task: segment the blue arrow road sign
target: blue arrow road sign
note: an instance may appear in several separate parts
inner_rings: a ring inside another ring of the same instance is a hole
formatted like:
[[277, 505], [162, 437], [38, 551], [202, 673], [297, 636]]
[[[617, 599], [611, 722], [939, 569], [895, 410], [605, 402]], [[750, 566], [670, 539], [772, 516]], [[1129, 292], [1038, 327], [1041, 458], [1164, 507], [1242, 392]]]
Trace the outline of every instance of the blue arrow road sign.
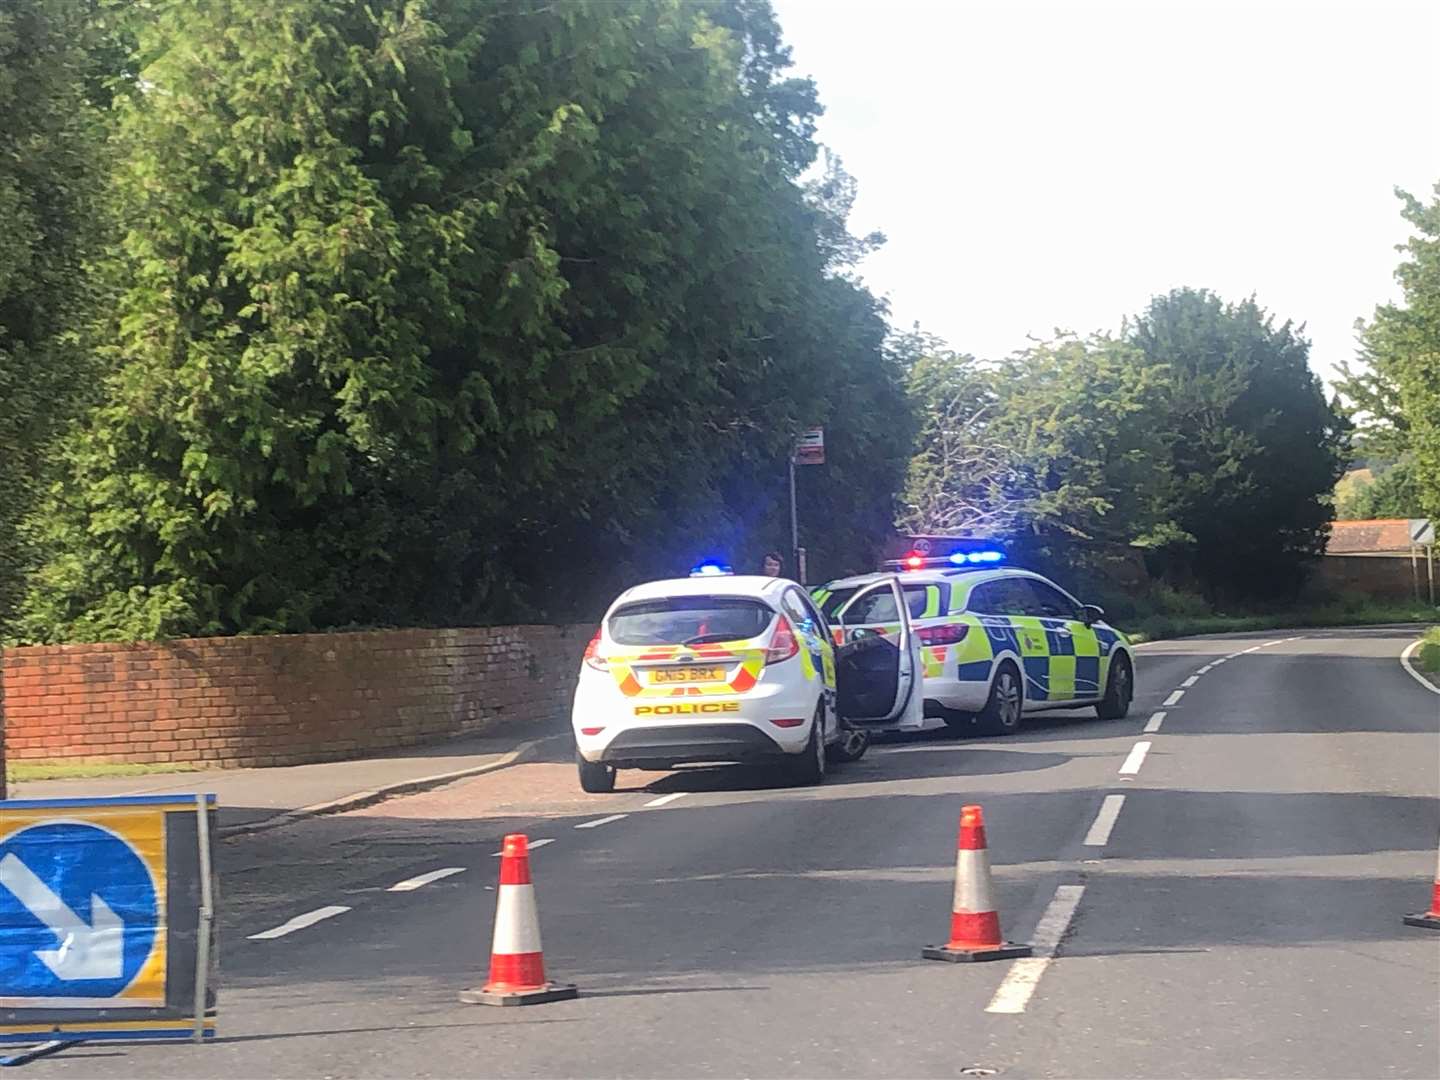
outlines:
[[130, 844], [105, 828], [78, 822], [52, 822], [21, 829], [0, 843], [0, 998], [115, 997], [135, 979], [154, 945], [159, 917], [155, 884], [145, 862]]

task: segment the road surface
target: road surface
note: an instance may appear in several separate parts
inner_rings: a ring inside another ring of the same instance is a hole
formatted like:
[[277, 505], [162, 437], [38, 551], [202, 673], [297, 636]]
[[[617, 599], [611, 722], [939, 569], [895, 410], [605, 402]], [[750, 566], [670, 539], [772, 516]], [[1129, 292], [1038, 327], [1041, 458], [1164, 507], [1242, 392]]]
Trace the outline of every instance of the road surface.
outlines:
[[[1013, 738], [923, 737], [885, 744], [815, 789], [781, 788], [757, 770], [718, 769], [672, 775], [624, 773], [614, 796], [581, 796], [564, 755], [354, 812], [224, 843], [221, 1038], [211, 1046], [86, 1046], [29, 1066], [32, 1076], [597, 1077], [1440, 1077], [1440, 934], [1402, 926], [1401, 915], [1426, 906], [1440, 828], [1440, 703], [1397, 660], [1413, 631], [1284, 631], [1162, 643], [1140, 650], [1137, 703], [1126, 721], [1099, 722], [1090, 714], [1033, 719]], [[579, 1000], [519, 1010], [459, 1005], [457, 991], [484, 981], [494, 903], [499, 837], [514, 828], [545, 842], [532, 855], [550, 974], [580, 984]], [[970, 801], [984, 805], [1004, 931], [1018, 941], [1039, 940], [1042, 963], [942, 964], [920, 960], [921, 946], [943, 942], [948, 924], [958, 809]]]

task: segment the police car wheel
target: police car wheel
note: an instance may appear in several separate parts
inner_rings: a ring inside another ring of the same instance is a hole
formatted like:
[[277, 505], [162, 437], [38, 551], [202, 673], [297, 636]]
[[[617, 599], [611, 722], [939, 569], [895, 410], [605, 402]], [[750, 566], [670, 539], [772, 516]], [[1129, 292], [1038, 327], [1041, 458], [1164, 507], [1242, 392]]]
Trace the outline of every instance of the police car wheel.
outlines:
[[614, 789], [617, 770], [612, 766], [602, 763], [592, 763], [585, 760], [577, 750], [576, 761], [580, 786], [585, 793], [611, 793]]
[[1123, 719], [1128, 715], [1133, 697], [1133, 673], [1129, 660], [1121, 653], [1113, 661], [1107, 682], [1105, 694], [1100, 704], [1096, 706], [1097, 715], [1102, 720], [1112, 720]]
[[857, 761], [864, 756], [870, 745], [870, 732], [854, 729], [847, 729], [842, 734], [841, 738], [829, 751], [832, 760], [838, 762], [849, 763]]
[[1024, 694], [1018, 671], [1011, 663], [1007, 662], [1001, 665], [994, 678], [986, 704], [978, 717], [979, 724], [986, 733], [1001, 735], [1011, 734], [1018, 729], [1022, 715]]
[[817, 708], [811, 727], [810, 737], [802, 753], [786, 763], [786, 771], [791, 782], [800, 785], [814, 785], [823, 781], [826, 769], [826, 755], [823, 732], [825, 712], [823, 701]]

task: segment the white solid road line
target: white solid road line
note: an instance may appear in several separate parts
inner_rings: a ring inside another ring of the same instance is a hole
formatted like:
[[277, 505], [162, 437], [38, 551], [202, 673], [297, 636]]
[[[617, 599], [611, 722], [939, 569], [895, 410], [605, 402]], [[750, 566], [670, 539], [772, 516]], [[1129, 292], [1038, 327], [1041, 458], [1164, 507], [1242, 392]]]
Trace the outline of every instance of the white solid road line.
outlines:
[[1024, 1012], [1044, 972], [1053, 960], [1056, 950], [1072, 919], [1085, 889], [1084, 885], [1060, 885], [1037, 926], [1032, 940], [1034, 956], [1016, 959], [985, 1010], [989, 1013], [1016, 1014]]
[[1433, 683], [1412, 664], [1410, 658], [1418, 649], [1422, 642], [1418, 640], [1409, 645], [1402, 653], [1400, 657], [1401, 664], [1410, 675], [1425, 688], [1440, 695], [1440, 686]]
[[268, 940], [278, 938], [351, 910], [348, 906], [328, 906], [295, 917], [280, 926], [249, 936], [249, 940]]
[[1148, 741], [1136, 742], [1119, 771], [1122, 774], [1132, 775], [1138, 773], [1152, 744]]
[[650, 800], [643, 805], [648, 808], [661, 807], [684, 797], [689, 792], [675, 792]]
[[398, 882], [390, 887], [387, 891], [392, 892], [408, 892], [413, 891], [433, 882], [464, 872], [466, 867], [447, 867], [420, 875]]
[[1178, 703], [1185, 694], [1184, 689], [1177, 689], [1171, 693], [1163, 703], [1167, 707], [1173, 706]]
[[627, 814], [621, 813], [581, 823], [575, 825], [574, 828], [579, 829], [586, 829], [598, 827], [625, 818]]
[[1156, 711], [1150, 718], [1143, 730], [1143, 733], [1153, 733], [1158, 732], [1167, 714], [1165, 711]]
[[1083, 842], [1085, 846], [1103, 847], [1107, 842], [1125, 800], [1125, 794], [1109, 794], [1105, 798]]
[[1200, 675], [1196, 674], [1189, 677], [1181, 683], [1181, 687], [1186, 688], [1193, 687], [1198, 681]]
[[[539, 838], [541, 839], [529, 840], [527, 843], [527, 850], [533, 850], [555, 842], [553, 838]], [[503, 856], [503, 849], [492, 853], [491, 857], [497, 858]]]

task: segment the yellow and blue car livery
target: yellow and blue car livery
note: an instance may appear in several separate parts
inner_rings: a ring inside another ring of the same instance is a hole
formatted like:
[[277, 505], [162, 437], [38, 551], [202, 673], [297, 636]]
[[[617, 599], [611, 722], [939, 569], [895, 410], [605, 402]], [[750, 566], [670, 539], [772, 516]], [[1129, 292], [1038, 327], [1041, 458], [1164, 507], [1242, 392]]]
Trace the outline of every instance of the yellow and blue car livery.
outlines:
[[[986, 705], [1000, 663], [1010, 659], [1022, 677], [1025, 712], [1093, 706], [1104, 698], [1115, 659], [1123, 655], [1133, 674], [1131, 646], [1124, 634], [1087, 612], [1081, 602], [1041, 575], [1015, 568], [926, 568], [906, 571], [901, 579], [912, 626], [920, 642], [927, 728], [977, 713]], [[812, 592], [829, 621], [838, 644], [860, 626], [892, 637], [898, 628], [892, 612], [881, 610], [856, 611], [851, 603], [865, 586], [885, 575], [869, 574], [833, 581]]]

